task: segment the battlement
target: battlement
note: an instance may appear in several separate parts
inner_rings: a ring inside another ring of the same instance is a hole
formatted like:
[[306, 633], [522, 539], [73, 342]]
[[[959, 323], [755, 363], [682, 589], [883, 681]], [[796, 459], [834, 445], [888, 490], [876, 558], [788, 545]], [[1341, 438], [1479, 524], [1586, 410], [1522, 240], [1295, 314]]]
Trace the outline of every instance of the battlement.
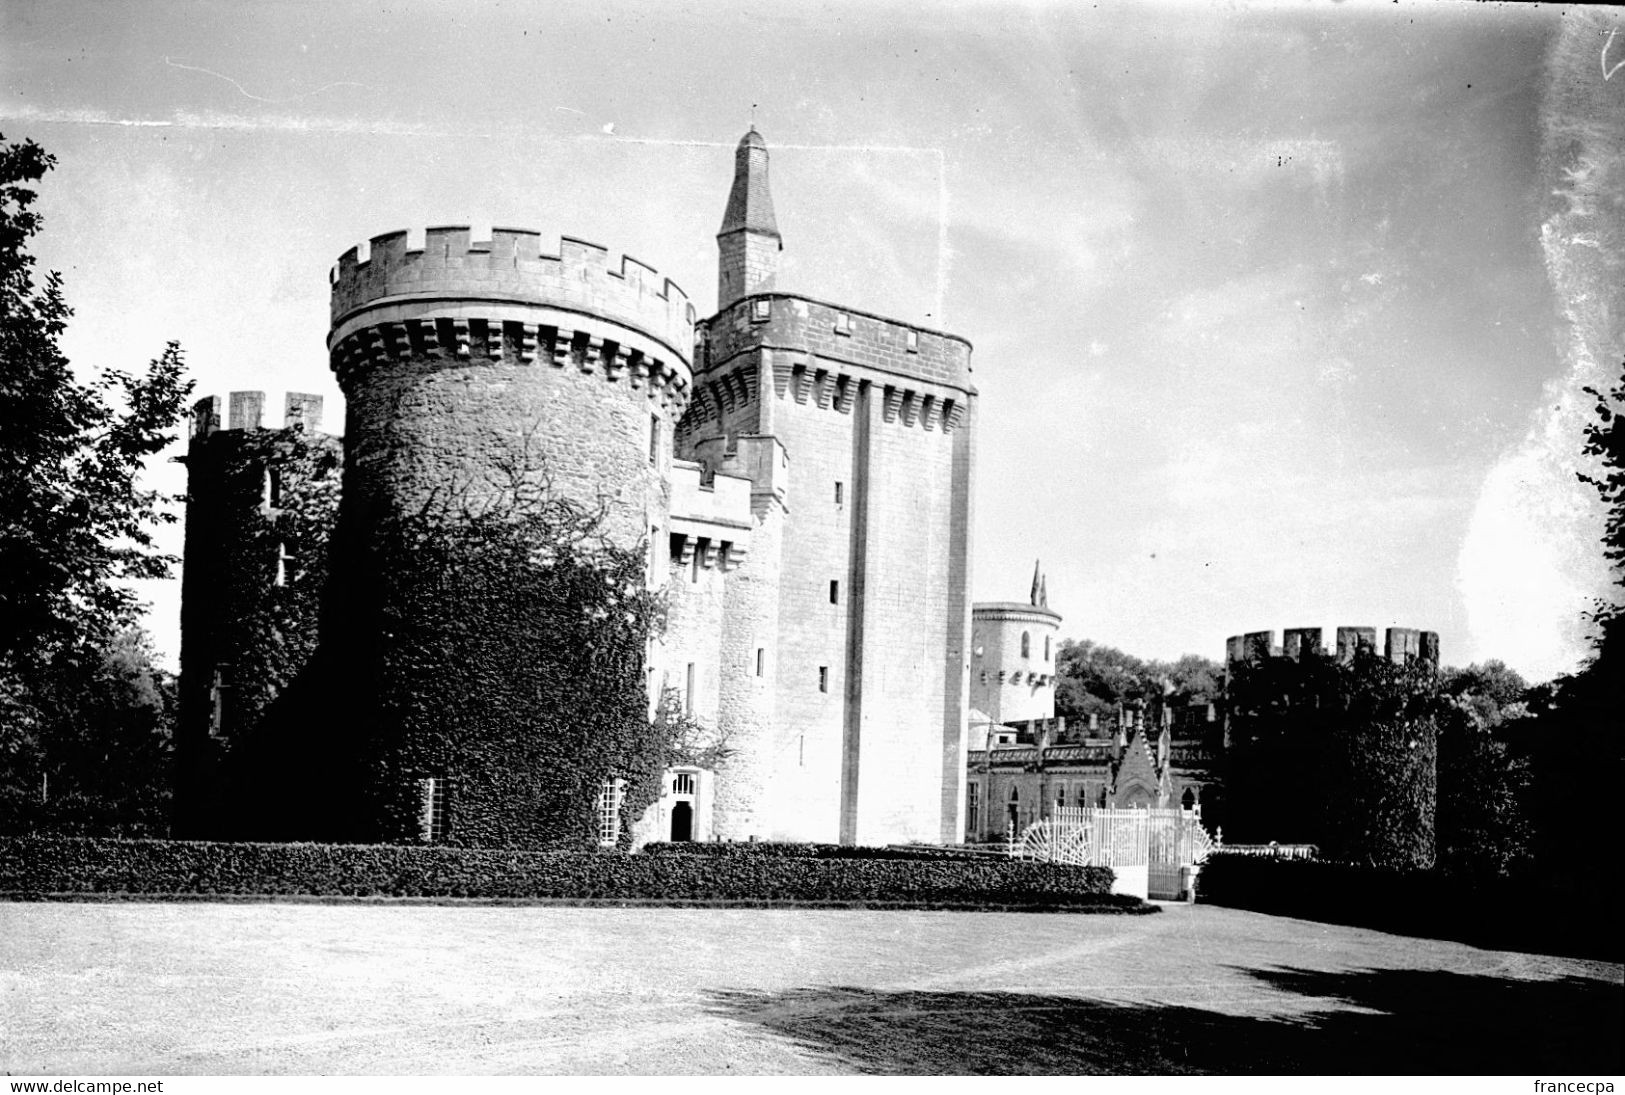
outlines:
[[[698, 362], [700, 369], [720, 368], [737, 355], [761, 347], [783, 350], [788, 361], [805, 363], [814, 354], [820, 363], [843, 363], [906, 379], [955, 388], [968, 393], [971, 389], [971, 344], [961, 337], [844, 306], [784, 293], [763, 293], [743, 298], [707, 321], [702, 329], [706, 342], [704, 361]], [[916, 386], [891, 382], [900, 389]]]
[[[1262, 631], [1233, 636], [1226, 639], [1226, 665], [1265, 661], [1271, 658], [1285, 658], [1296, 661], [1307, 653], [1319, 654], [1324, 650], [1322, 628], [1290, 628], [1284, 631], [1282, 645], [1276, 646], [1273, 631]], [[1440, 646], [1438, 633], [1408, 628], [1388, 628], [1385, 633], [1384, 656], [1399, 664], [1413, 659], [1439, 665]], [[1350, 661], [1360, 649], [1376, 651], [1377, 628], [1368, 626], [1341, 626], [1336, 629], [1336, 653], [1339, 661]]]
[[[267, 426], [263, 421], [265, 398], [264, 391], [238, 391], [230, 393], [226, 402], [218, 395], [204, 397], [195, 401], [190, 412], [189, 439], [194, 441], [204, 439], [222, 430], [292, 429], [316, 432], [321, 431], [323, 411], [323, 397], [315, 394], [292, 392], [286, 393], [283, 404], [282, 426], [278, 427]], [[222, 403], [229, 407], [229, 418], [222, 419]]]
[[346, 250], [330, 273], [335, 342], [344, 323], [363, 308], [408, 301], [435, 301], [549, 305], [566, 311], [602, 316], [621, 322], [655, 339], [686, 364], [691, 353], [696, 312], [683, 289], [630, 255], [615, 262], [604, 247], [567, 236], [560, 238], [557, 255], [544, 254], [539, 232], [506, 228], [492, 229], [490, 240], [475, 240], [468, 226], [429, 227], [417, 246], [408, 230], [374, 236], [367, 247]]
[[677, 459], [672, 461], [670, 523], [671, 557], [681, 565], [688, 565], [698, 556], [702, 568], [717, 566], [726, 571], [736, 568], [747, 555], [754, 523], [752, 513], [752, 483], [749, 477], [718, 472], [708, 475], [701, 463]]

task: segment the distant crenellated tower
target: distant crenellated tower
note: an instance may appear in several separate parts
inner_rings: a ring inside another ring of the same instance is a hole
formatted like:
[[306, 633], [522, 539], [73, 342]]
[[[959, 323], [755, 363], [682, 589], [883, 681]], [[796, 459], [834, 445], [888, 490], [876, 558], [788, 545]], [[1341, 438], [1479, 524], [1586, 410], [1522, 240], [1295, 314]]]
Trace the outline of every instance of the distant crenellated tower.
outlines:
[[970, 707], [987, 715], [993, 724], [1007, 725], [1055, 717], [1055, 642], [1062, 616], [1047, 606], [1047, 580], [1036, 562], [1029, 603], [991, 602], [973, 605]]
[[968, 342], [956, 336], [777, 289], [773, 277], [781, 243], [768, 189], [766, 141], [752, 129], [740, 143], [719, 243], [719, 311], [700, 326], [694, 397], [678, 429], [678, 456], [701, 463], [707, 475], [749, 465], [791, 484], [783, 503], [759, 480], [752, 500], [764, 525], [745, 571], [776, 575], [749, 592], [748, 659], [725, 666], [724, 679], [743, 670], [754, 682], [757, 656], [771, 663], [771, 689], [748, 696], [761, 765], [748, 776], [734, 775], [740, 815], [750, 815], [760, 836], [855, 843], [960, 839], [963, 811], [969, 617], [969, 540], [975, 399]]
[[320, 607], [327, 574], [328, 550], [340, 483], [341, 441], [322, 432], [322, 397], [292, 392], [286, 396], [282, 427], [263, 426], [264, 392], [231, 392], [228, 417], [222, 425], [220, 396], [205, 397], [194, 404], [185, 463], [188, 475], [182, 591], [181, 668], [176, 742], [178, 773], [176, 831], [181, 835], [199, 835], [213, 830], [219, 805], [220, 760], [226, 749], [252, 739], [273, 699], [304, 669], [317, 644]]

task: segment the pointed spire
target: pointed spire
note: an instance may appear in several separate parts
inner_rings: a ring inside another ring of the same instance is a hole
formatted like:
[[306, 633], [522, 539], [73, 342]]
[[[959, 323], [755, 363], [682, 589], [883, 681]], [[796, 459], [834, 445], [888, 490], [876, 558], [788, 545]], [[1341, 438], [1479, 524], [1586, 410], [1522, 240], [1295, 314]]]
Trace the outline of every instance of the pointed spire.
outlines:
[[773, 210], [768, 178], [768, 153], [765, 141], [753, 125], [736, 147], [734, 177], [723, 222], [718, 235], [741, 230], [770, 234], [777, 239], [779, 235]]
[[1035, 567], [1030, 596], [1030, 603], [1035, 607], [1040, 605], [1041, 581], [1042, 582], [1040, 561], [1035, 559]]
[[1040, 582], [1039, 599], [1039, 606], [1048, 608], [1047, 593], [1047, 575], [1043, 575]]
[[768, 153], [765, 141], [753, 126], [736, 147], [734, 177], [722, 225], [717, 237], [719, 249], [718, 304], [719, 312], [744, 297], [773, 289], [782, 242], [776, 224], [768, 181]]

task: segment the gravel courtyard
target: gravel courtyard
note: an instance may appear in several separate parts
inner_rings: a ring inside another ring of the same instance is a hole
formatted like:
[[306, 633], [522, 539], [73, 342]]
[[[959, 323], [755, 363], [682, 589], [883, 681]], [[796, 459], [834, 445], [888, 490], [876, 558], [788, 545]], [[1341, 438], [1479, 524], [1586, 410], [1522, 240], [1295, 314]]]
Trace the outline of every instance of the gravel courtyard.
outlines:
[[1156, 916], [1114, 916], [908, 912], [259, 904], [11, 904], [0, 904], [0, 1070], [14, 1074], [857, 1073], [1534, 1073], [1565, 1076], [1620, 1072], [1625, 993], [1620, 964], [1491, 951], [1207, 906], [1170, 906]]

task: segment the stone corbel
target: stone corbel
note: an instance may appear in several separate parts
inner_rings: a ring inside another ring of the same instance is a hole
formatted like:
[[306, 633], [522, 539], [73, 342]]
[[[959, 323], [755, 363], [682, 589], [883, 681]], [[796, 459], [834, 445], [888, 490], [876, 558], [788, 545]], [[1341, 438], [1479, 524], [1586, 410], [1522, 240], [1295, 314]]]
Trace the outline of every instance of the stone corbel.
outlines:
[[835, 409], [840, 413], [850, 413], [860, 384], [855, 378], [845, 375], [839, 375], [836, 379]]
[[590, 373], [597, 369], [601, 361], [604, 348], [604, 340], [600, 337], [589, 335], [580, 364], [581, 372]]
[[931, 395], [924, 395], [921, 400], [921, 415], [923, 427], [928, 431], [936, 429], [940, 417], [941, 405], [939, 400]]
[[605, 358], [604, 365], [606, 379], [612, 382], [617, 382], [626, 371], [630, 363], [630, 352], [626, 347], [617, 345], [614, 353]]
[[465, 319], [454, 319], [450, 321], [455, 345], [455, 355], [459, 358], [465, 359], [471, 356], [469, 322]]
[[679, 538], [678, 562], [685, 567], [692, 563], [696, 550], [697, 542], [695, 537], [684, 534], [677, 534]]
[[911, 427], [915, 424], [919, 411], [919, 396], [911, 390], [904, 392], [901, 404], [901, 416], [905, 425]]
[[706, 539], [703, 547], [701, 564], [704, 569], [713, 569], [717, 563], [720, 544], [715, 539]]
[[420, 342], [425, 356], [436, 359], [442, 357], [442, 348], [439, 337], [437, 323], [432, 319], [419, 319], [410, 321]]
[[504, 343], [503, 326], [500, 320], [488, 320], [486, 324], [486, 354], [493, 362], [503, 359]]
[[520, 361], [524, 364], [533, 364], [537, 358], [540, 326], [525, 323], [520, 325]]
[[556, 331], [551, 350], [553, 365], [558, 368], [564, 368], [569, 364], [571, 355], [574, 332], [564, 328], [560, 328]]
[[894, 387], [888, 386], [884, 388], [883, 420], [889, 423], [897, 420], [901, 408], [903, 392]]
[[807, 366], [803, 365], [797, 365], [792, 368], [792, 377], [793, 397], [796, 403], [803, 404], [807, 402], [811, 385], [811, 375]]

